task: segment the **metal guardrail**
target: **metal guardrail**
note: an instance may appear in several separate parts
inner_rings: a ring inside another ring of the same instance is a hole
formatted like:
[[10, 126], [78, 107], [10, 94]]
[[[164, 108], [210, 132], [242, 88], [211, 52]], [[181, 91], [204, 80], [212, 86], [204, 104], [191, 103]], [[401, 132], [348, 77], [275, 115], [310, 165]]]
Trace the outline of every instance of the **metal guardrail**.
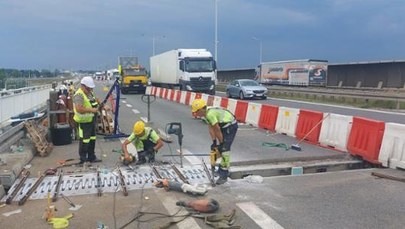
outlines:
[[[326, 98], [333, 98], [337, 100], [341, 100], [344, 98], [357, 99], [366, 100], [364, 101], [373, 100], [379, 100], [395, 102], [398, 110], [400, 107], [400, 103], [405, 101], [405, 92], [395, 91], [397, 92], [390, 92], [379, 90], [375, 90], [367, 89], [369, 90], [351, 89], [345, 89], [323, 88], [310, 88], [294, 87], [272, 86], [267, 86], [268, 90], [269, 96], [274, 95], [297, 96], [303, 98], [309, 99]], [[220, 87], [225, 89], [227, 84], [218, 84]]]

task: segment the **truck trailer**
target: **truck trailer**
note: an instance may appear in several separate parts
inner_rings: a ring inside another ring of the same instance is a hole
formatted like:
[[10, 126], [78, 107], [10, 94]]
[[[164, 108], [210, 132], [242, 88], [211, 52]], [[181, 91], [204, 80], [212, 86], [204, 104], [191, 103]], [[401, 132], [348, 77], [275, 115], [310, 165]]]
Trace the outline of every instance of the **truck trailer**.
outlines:
[[120, 82], [121, 92], [122, 94], [126, 94], [129, 92], [139, 92], [144, 93], [146, 89], [148, 82], [148, 78], [146, 69], [142, 66], [138, 64], [138, 57], [119, 57], [119, 61], [118, 70], [121, 76]]
[[211, 94], [215, 94], [216, 74], [216, 64], [210, 52], [205, 49], [176, 49], [153, 56], [150, 59], [150, 80], [153, 86], [157, 86], [171, 88], [178, 88], [182, 90], [197, 92], [201, 92]]
[[272, 62], [264, 62], [260, 64], [256, 70], [256, 80], [262, 84], [277, 85], [284, 85], [307, 86], [325, 86], [326, 82], [328, 61], [324, 60], [305, 59], [303, 60], [295, 60]]

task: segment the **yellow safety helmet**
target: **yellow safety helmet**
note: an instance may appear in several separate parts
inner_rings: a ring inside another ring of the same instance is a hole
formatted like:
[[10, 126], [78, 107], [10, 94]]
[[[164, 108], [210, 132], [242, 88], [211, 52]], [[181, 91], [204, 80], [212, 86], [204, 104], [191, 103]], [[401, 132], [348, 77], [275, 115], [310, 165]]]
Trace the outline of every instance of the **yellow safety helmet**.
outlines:
[[145, 123], [142, 121], [137, 121], [134, 125], [133, 127], [133, 131], [136, 135], [140, 135], [145, 129]]
[[203, 108], [207, 105], [205, 100], [201, 99], [196, 99], [192, 102], [191, 109], [192, 107], [192, 111], [193, 113], [198, 111], [199, 110]]

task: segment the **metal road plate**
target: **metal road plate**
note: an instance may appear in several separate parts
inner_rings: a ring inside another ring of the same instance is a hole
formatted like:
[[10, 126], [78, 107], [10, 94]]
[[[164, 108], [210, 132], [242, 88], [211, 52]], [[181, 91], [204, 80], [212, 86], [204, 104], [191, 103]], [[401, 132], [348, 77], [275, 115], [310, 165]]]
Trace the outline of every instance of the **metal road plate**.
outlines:
[[[64, 175], [58, 192], [68, 196], [91, 194], [97, 194], [97, 173], [89, 173], [87, 174]], [[133, 190], [145, 188], [152, 188], [154, 183], [157, 179], [153, 172], [151, 167], [147, 166], [142, 166], [133, 171], [129, 169], [125, 170], [125, 166], [120, 168], [124, 177], [127, 190]], [[202, 166], [198, 165], [192, 166], [185, 166], [182, 168], [178, 168], [191, 184], [208, 184], [210, 183]], [[54, 193], [58, 179], [58, 176], [46, 176], [34, 193], [33, 192], [29, 199], [43, 199], [47, 198], [47, 193], [50, 192], [52, 197]], [[106, 174], [100, 173], [102, 183], [101, 186], [102, 192], [116, 192], [121, 190], [120, 177], [119, 179], [118, 171], [114, 170]], [[182, 182], [173, 169], [168, 164], [163, 166], [155, 166], [162, 177], [180, 182]], [[29, 190], [38, 178], [28, 178], [19, 192], [13, 200], [14, 202], [20, 200]], [[20, 178], [14, 182], [8, 193], [11, 194], [20, 181]], [[8, 196], [5, 196], [1, 201], [5, 201]]]

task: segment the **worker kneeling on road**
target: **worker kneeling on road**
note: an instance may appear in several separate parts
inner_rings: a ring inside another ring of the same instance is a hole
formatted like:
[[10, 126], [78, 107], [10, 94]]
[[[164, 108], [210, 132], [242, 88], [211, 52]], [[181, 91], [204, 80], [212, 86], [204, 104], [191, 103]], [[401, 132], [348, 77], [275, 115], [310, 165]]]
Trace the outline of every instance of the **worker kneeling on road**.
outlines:
[[138, 161], [135, 163], [138, 165], [146, 163], [148, 158], [149, 163], [155, 161], [155, 155], [159, 149], [163, 146], [163, 142], [158, 135], [153, 129], [149, 127], [145, 127], [145, 123], [141, 121], [137, 121], [134, 125], [133, 129], [133, 133], [128, 137], [122, 145], [123, 155], [122, 161], [126, 165], [135, 161], [135, 156], [129, 153], [127, 147], [128, 144], [133, 143], [136, 148], [138, 156]]
[[217, 148], [221, 155], [221, 162], [218, 169], [219, 177], [215, 184], [222, 184], [226, 182], [229, 174], [230, 164], [230, 150], [238, 128], [238, 125], [235, 116], [229, 111], [221, 107], [207, 107], [206, 101], [202, 99], [195, 99], [192, 104], [192, 113], [196, 114], [204, 120], [208, 125], [209, 129], [209, 133], [212, 140], [211, 150]]

